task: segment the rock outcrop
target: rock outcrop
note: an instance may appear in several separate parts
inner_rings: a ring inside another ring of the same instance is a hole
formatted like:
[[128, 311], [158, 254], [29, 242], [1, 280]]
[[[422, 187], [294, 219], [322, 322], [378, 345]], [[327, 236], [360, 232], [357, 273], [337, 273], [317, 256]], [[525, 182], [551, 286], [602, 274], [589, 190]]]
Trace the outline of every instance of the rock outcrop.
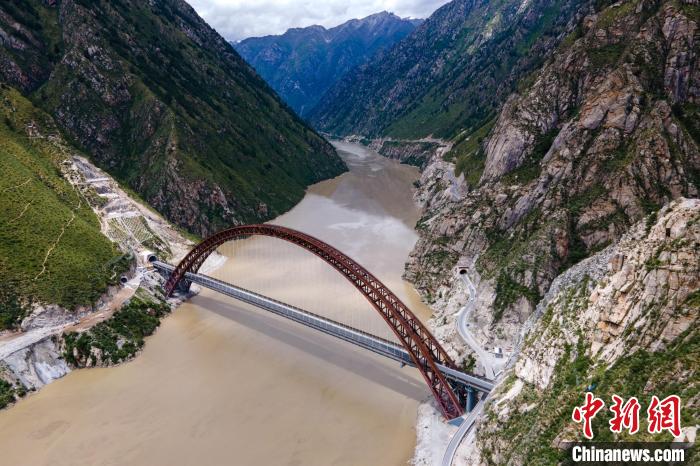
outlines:
[[[700, 380], [697, 363], [700, 353], [700, 334], [698, 324], [700, 317], [700, 199], [678, 199], [661, 209], [657, 219], [639, 222], [618, 242], [577, 265], [557, 279], [557, 286], [540, 304], [528, 330], [524, 332], [522, 350], [490, 399], [470, 464], [527, 465], [527, 458], [548, 458], [554, 463], [565, 456], [562, 443], [582, 439], [581, 428], [571, 421], [571, 410], [589, 389], [608, 402], [613, 393], [624, 397], [637, 396], [645, 406], [653, 394], [662, 398], [670, 394], [679, 395], [683, 401], [683, 426], [692, 429], [700, 422], [700, 401], [697, 396]], [[629, 438], [622, 434], [614, 437], [607, 427], [610, 413], [602, 412], [595, 420], [594, 427], [597, 441]], [[653, 438], [646, 431], [644, 416], [641, 416], [642, 429], [634, 437], [635, 441]]]
[[453, 152], [459, 154], [456, 167], [462, 167], [459, 179], [452, 174], [454, 165], [434, 157], [422, 177], [420, 195], [426, 211], [418, 226], [421, 235], [405, 274], [430, 298], [458, 293], [452, 270], [458, 261], [469, 264], [480, 294], [474, 318], [491, 344], [514, 346], [518, 332], [557, 276], [568, 268], [618, 240], [632, 224], [656, 212], [660, 206], [680, 197], [699, 197], [700, 155], [696, 111], [700, 97], [696, 7], [692, 3], [654, 2], [637, 0], [607, 6], [583, 18], [540, 71], [534, 74], [528, 88], [511, 96], [485, 132], [458, 138]]

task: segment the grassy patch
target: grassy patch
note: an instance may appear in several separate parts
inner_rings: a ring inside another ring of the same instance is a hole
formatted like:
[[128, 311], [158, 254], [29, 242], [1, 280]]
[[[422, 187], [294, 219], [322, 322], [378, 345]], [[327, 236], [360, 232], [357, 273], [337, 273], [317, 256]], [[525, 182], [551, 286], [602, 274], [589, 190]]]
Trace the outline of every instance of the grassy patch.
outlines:
[[12, 329], [17, 328], [28, 312], [29, 308], [28, 302], [20, 297], [15, 290], [16, 284], [9, 282], [3, 282], [0, 288], [0, 330]]
[[606, 29], [613, 25], [616, 20], [630, 15], [636, 8], [638, 4], [638, 0], [628, 0], [623, 2], [618, 6], [610, 6], [602, 10], [596, 24], [596, 28]]
[[454, 142], [454, 147], [444, 157], [446, 160], [455, 162], [455, 173], [458, 177], [463, 173], [470, 186], [476, 186], [484, 170], [486, 157], [482, 146], [485, 139], [488, 135], [495, 124], [496, 118], [492, 117], [475, 130], [471, 132], [467, 132], [457, 137]]
[[[27, 137], [27, 126], [32, 125], [39, 127], [43, 134], [56, 133], [49, 118], [13, 90], [4, 87], [0, 92], [3, 98], [0, 108], [0, 171], [3, 175], [0, 181], [0, 254], [0, 282], [14, 284], [19, 299], [58, 304], [68, 308], [92, 304], [109, 285], [117, 282], [119, 274], [130, 264], [112, 243], [101, 234], [98, 220], [86, 201], [61, 175], [60, 165], [66, 158], [48, 139]], [[11, 304], [9, 312], [5, 306], [6, 322], [14, 320], [10, 315], [19, 312]]]
[[614, 64], [620, 59], [625, 50], [625, 45], [621, 43], [617, 44], [612, 44], [598, 48], [589, 50], [588, 55], [592, 66], [597, 69], [605, 68]]
[[541, 298], [537, 289], [527, 287], [519, 283], [512, 279], [508, 272], [502, 270], [497, 279], [496, 286], [496, 299], [494, 303], [494, 322], [500, 321], [506, 309], [512, 305], [520, 298], [525, 297], [534, 307]]
[[592, 202], [596, 200], [606, 192], [604, 187], [597, 183], [595, 183], [583, 192], [571, 198], [568, 203], [567, 208], [573, 215], [578, 216], [583, 208], [590, 206]]

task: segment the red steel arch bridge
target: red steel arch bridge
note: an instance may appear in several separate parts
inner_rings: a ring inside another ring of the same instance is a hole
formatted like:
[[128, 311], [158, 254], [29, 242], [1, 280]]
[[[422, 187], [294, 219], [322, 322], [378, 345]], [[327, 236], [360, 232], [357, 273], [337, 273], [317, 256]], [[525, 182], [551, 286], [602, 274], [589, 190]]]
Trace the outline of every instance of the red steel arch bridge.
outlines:
[[[188, 292], [192, 282], [333, 336], [418, 369], [435, 399], [439, 408], [446, 419], [452, 419], [462, 415], [465, 410], [471, 410], [478, 400], [492, 389], [493, 383], [489, 380], [460, 371], [438, 341], [402, 301], [378, 279], [358, 263], [337, 249], [310, 235], [285, 227], [267, 224], [232, 227], [215, 234], [204, 240], [194, 248], [175, 266], [160, 261], [152, 257], [151, 262], [167, 279], [164, 287], [166, 296], [170, 296], [175, 292]], [[386, 323], [398, 340], [399, 344], [342, 323], [197, 272], [210, 254], [226, 243], [254, 236], [273, 237], [288, 242], [317, 256], [337, 271], [361, 293]]]

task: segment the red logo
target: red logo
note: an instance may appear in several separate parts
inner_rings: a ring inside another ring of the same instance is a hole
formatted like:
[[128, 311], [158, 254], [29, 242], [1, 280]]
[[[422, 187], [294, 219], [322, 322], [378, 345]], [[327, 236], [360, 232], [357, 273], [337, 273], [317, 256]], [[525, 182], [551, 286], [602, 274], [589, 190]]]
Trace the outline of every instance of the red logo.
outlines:
[[576, 407], [573, 411], [572, 418], [575, 422], [579, 423], [583, 422], [583, 432], [585, 437], [589, 439], [593, 439], [592, 424], [592, 420], [596, 415], [604, 406], [604, 402], [599, 398], [594, 397], [592, 393], [588, 392], [586, 394], [586, 399], [584, 405], [580, 407]]
[[609, 422], [610, 430], [615, 433], [621, 433], [623, 429], [628, 429], [630, 434], [635, 434], [639, 429], [639, 418], [640, 404], [636, 397], [631, 397], [623, 406], [623, 399], [617, 395], [613, 395], [612, 398], [614, 403], [609, 409], [614, 413], [614, 417]]
[[676, 395], [670, 395], [660, 402], [657, 396], [653, 396], [649, 407], [647, 411], [649, 424], [648, 429], [648, 433], [659, 433], [666, 429], [676, 437], [681, 436], [680, 413], [681, 399]]

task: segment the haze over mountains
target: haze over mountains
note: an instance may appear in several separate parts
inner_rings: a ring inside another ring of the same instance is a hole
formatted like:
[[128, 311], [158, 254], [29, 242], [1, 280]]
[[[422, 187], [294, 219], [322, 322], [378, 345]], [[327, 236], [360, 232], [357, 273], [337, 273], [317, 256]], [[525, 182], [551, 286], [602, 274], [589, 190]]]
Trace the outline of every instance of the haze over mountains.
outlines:
[[232, 44], [236, 49], [297, 113], [303, 116], [312, 108], [327, 89], [350, 70], [364, 63], [378, 52], [391, 46], [413, 31], [423, 20], [403, 19], [391, 13], [381, 12], [361, 19], [354, 19], [335, 27], [329, 29], [319, 26], [289, 29], [285, 34], [250, 38]]

